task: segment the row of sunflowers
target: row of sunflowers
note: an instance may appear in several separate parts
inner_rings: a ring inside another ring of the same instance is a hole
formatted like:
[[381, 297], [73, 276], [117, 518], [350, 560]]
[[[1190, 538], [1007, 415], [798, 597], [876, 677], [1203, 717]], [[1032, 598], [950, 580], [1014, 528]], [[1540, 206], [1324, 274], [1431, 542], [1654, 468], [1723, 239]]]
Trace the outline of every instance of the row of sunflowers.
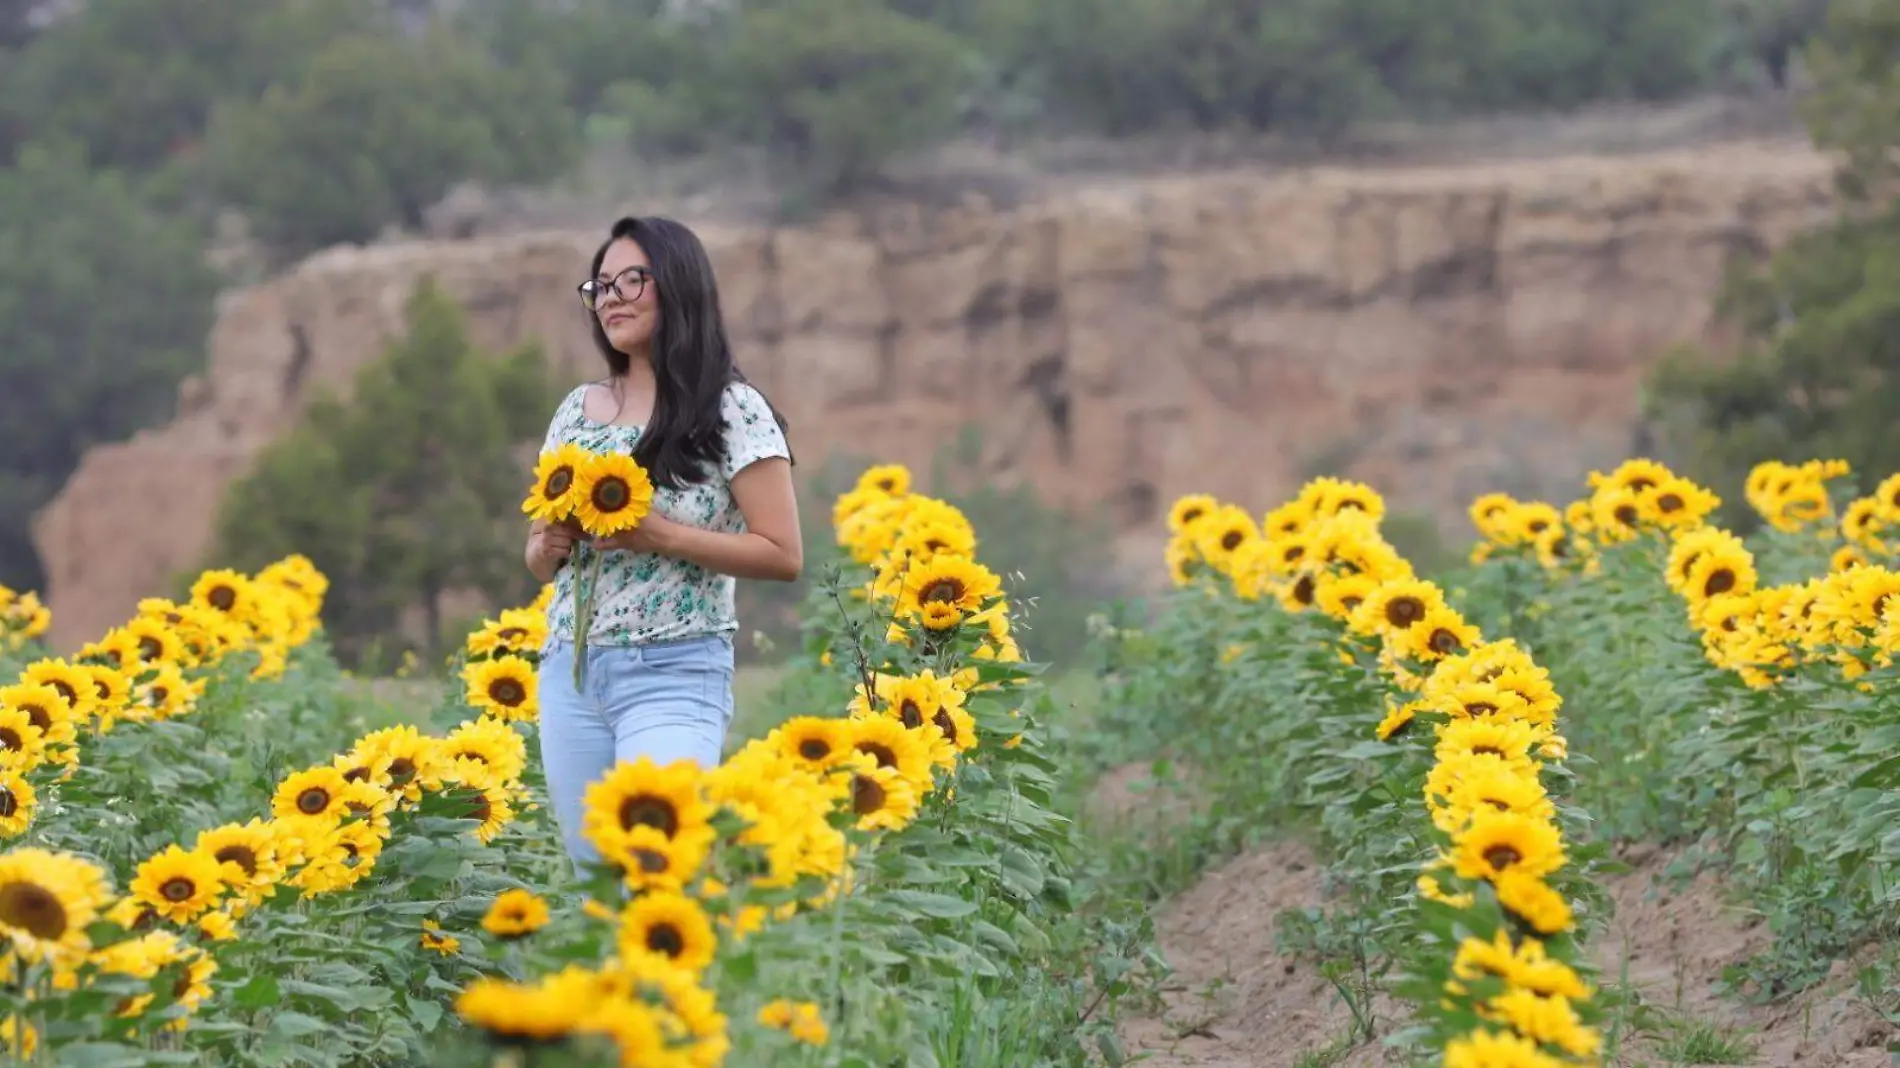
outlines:
[[975, 1020], [1046, 1011], [1070, 1044], [1120, 986], [1057, 977], [1068, 913], [1069, 825], [1051, 810], [1052, 764], [1036, 744], [1034, 666], [1023, 663], [1000, 578], [976, 559], [977, 532], [951, 504], [911, 491], [906, 469], [874, 467], [836, 505], [840, 563], [808, 604], [806, 662], [789, 676], [804, 713], [739, 746], [718, 766], [626, 764], [589, 788], [585, 831], [604, 863], [583, 877], [561, 855], [531, 745], [538, 718], [536, 668], [551, 591], [484, 624], [458, 653], [457, 684], [406, 722], [366, 729], [360, 687], [329, 660], [317, 622], [325, 579], [299, 556], [254, 575], [208, 571], [185, 603], [145, 602], [136, 618], [67, 658], [37, 658], [0, 697], [9, 851], [0, 857], [0, 928], [5, 966], [0, 1050], [59, 1064], [491, 1063], [498, 1050], [521, 1064], [707, 1065], [824, 1058], [840, 1047], [869, 1062], [947, 1063]]
[[[1388, 806], [1387, 840], [1426, 844], [1427, 855], [1382, 866], [1416, 871], [1403, 922], [1413, 954], [1407, 976], [1395, 988], [1413, 995], [1423, 1028], [1416, 1041], [1438, 1050], [1447, 1066], [1594, 1064], [1602, 1046], [1590, 986], [1579, 971], [1573, 906], [1554, 879], [1567, 865], [1565, 834], [1543, 775], [1567, 754], [1556, 720], [1562, 702], [1546, 670], [1510, 637], [1489, 640], [1381, 534], [1386, 502], [1365, 484], [1320, 477], [1257, 521], [1242, 507], [1197, 494], [1175, 502], [1166, 559], [1178, 585], [1246, 613], [1298, 617], [1297, 639], [1324, 651], [1297, 665], [1287, 649], [1227, 645], [1220, 658], [1260, 673], [1304, 670], [1357, 681], [1359, 685], [1316, 684], [1309, 699], [1348, 704], [1378, 745], [1401, 748], [1380, 787], [1386, 796], [1412, 798], [1403, 811]], [[1372, 811], [1341, 790], [1339, 805]]]
[[[1475, 577], [1493, 603], [1517, 605], [1511, 628], [1533, 639], [1564, 675], [1560, 684], [1593, 711], [1572, 738], [1593, 760], [1576, 791], [1607, 835], [1666, 843], [1702, 841], [1780, 937], [1738, 971], [1746, 989], [1784, 994], [1820, 981], [1895, 918], [1891, 888], [1900, 874], [1890, 842], [1892, 821], [1900, 816], [1900, 761], [1893, 756], [1900, 624], [1900, 473], [1857, 493], [1848, 464], [1821, 458], [1796, 464], [1768, 461], [1753, 467], [1741, 489], [1754, 530], [1741, 534], [1716, 522], [1720, 496], [1654, 461], [1636, 460], [1592, 481], [1584, 498], [1563, 509], [1495, 494], [1475, 502], [1472, 515], [1483, 536], [1473, 554], [1486, 562]], [[1892, 977], [1866, 980], [1874, 990], [1896, 986]]]

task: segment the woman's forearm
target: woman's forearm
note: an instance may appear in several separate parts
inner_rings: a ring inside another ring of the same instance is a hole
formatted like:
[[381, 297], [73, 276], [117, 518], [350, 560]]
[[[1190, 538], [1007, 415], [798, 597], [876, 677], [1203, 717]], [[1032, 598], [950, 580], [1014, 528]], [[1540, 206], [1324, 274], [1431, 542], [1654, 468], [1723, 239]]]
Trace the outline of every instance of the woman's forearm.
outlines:
[[791, 582], [797, 579], [802, 569], [802, 552], [800, 548], [783, 546], [761, 535], [749, 532], [733, 533], [712, 531], [684, 525], [673, 525], [668, 528], [667, 541], [662, 550], [665, 554], [686, 560], [710, 571], [745, 579]]

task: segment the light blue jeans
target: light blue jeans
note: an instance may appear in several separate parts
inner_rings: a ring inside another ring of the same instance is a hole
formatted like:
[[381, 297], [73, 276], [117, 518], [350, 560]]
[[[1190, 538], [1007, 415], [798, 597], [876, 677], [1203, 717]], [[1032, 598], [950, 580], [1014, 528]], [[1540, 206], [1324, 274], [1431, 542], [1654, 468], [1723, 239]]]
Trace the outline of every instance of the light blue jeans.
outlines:
[[661, 766], [685, 757], [708, 769], [718, 764], [733, 711], [734, 650], [730, 635], [716, 634], [626, 647], [589, 647], [582, 689], [577, 691], [573, 679], [573, 645], [560, 640], [550, 642], [539, 665], [540, 745], [550, 801], [567, 851], [581, 873], [600, 857], [581, 832], [586, 788], [621, 762], [633, 762], [643, 755]]

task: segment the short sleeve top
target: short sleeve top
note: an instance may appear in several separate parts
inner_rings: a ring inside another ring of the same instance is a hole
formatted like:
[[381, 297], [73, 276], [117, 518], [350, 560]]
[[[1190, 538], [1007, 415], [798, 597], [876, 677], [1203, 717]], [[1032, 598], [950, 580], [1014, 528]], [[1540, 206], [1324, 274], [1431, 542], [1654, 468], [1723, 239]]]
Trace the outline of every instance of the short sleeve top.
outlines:
[[[601, 556], [587, 643], [591, 646], [628, 646], [737, 631], [733, 578], [680, 559], [649, 553], [606, 551]], [[751, 464], [772, 457], [790, 457], [785, 437], [762, 393], [746, 383], [728, 384], [720, 402], [726, 456], [719, 470], [678, 490], [655, 487], [652, 510], [676, 522], [710, 530], [735, 533], [745, 531], [744, 518], [731, 493], [730, 479]], [[568, 443], [593, 451], [631, 453], [642, 431], [641, 427], [597, 422], [584, 414], [585, 384], [570, 392], [553, 414], [543, 451]], [[548, 607], [548, 642], [573, 642], [575, 565], [593, 549], [582, 544], [555, 578], [555, 593]]]

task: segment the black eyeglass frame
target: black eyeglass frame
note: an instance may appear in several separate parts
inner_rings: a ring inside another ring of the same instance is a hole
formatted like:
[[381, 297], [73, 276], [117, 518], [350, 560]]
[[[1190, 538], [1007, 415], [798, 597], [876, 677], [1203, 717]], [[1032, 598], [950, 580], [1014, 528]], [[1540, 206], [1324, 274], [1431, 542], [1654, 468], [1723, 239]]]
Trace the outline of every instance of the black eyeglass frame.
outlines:
[[[583, 305], [589, 310], [595, 310], [605, 292], [610, 289], [624, 302], [638, 301], [653, 278], [653, 271], [646, 266], [635, 265], [624, 270], [610, 280], [589, 279], [579, 284], [577, 288]], [[625, 286], [630, 275], [639, 282], [629, 293]]]

